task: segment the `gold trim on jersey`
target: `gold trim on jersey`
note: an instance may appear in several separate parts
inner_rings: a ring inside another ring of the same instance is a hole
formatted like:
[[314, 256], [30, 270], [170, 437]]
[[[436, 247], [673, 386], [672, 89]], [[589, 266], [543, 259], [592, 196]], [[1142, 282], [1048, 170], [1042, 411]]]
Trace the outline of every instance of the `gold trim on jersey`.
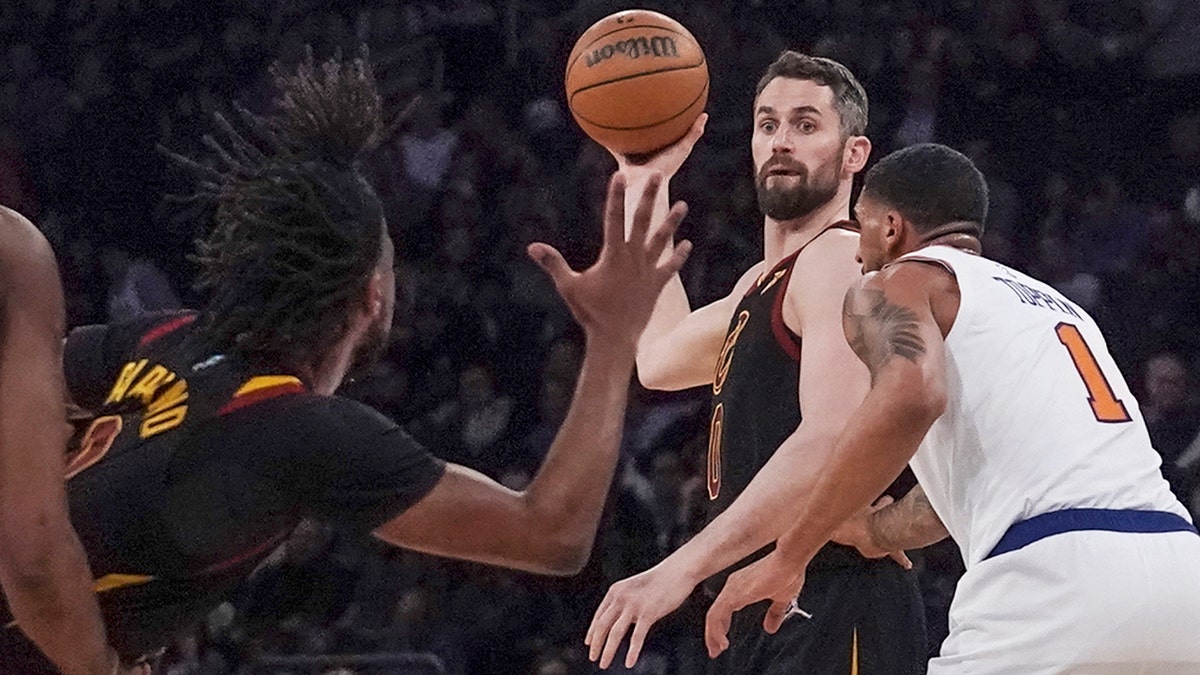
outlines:
[[254, 392], [260, 390], [276, 386], [292, 384], [297, 385], [302, 385], [302, 383], [297, 377], [291, 376], [257, 376], [250, 379], [241, 386], [234, 395], [237, 396], [243, 396]]

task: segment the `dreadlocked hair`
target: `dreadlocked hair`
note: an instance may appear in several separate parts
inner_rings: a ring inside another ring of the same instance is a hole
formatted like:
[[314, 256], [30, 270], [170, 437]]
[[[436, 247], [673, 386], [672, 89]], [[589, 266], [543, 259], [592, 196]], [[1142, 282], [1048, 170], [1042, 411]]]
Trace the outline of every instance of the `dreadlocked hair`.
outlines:
[[270, 70], [276, 93], [272, 112], [259, 116], [235, 105], [247, 133], [243, 134], [219, 113], [214, 116], [222, 140], [206, 135], [202, 142], [216, 154], [208, 165], [165, 151], [177, 161], [201, 174], [200, 190], [190, 198], [215, 202], [215, 223], [208, 235], [198, 241], [192, 260], [201, 267], [196, 287], [210, 295], [198, 335], [206, 344], [225, 351], [251, 354], [290, 366], [311, 367], [342, 336], [354, 304], [361, 299], [381, 252], [384, 223], [381, 203], [361, 170], [360, 160], [379, 143], [384, 133], [381, 99], [364, 49], [359, 57], [344, 61], [340, 52], [330, 60], [316, 65], [310, 48], [300, 65], [290, 73], [277, 63]]

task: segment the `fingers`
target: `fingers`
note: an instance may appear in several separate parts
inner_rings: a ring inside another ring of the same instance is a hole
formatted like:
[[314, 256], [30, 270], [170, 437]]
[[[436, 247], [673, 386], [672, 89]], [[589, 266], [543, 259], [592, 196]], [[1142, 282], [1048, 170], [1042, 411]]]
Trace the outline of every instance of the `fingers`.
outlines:
[[707, 113], [701, 113], [697, 118], [688, 132], [684, 137], [683, 143], [689, 150], [696, 144], [703, 134], [709, 117]]
[[683, 240], [677, 243], [670, 259], [664, 264], [663, 269], [668, 279], [675, 274], [678, 273], [686, 262], [693, 248], [692, 243], [687, 240]]
[[630, 639], [630, 646], [625, 661], [625, 667], [630, 670], [635, 666], [643, 646], [646, 637], [650, 628], [654, 622], [642, 620], [635, 623], [633, 632]]
[[878, 511], [891, 504], [895, 501], [890, 495], [884, 495], [877, 500], [870, 508], [871, 513], [872, 512]]
[[621, 245], [625, 240], [624, 234], [625, 222], [625, 203], [626, 179], [622, 173], [616, 172], [610, 179], [605, 208], [603, 235], [603, 245], [606, 250], [611, 250], [611, 247]]
[[[672, 206], [665, 220], [655, 231], [647, 243], [647, 250], [652, 260], [661, 260], [662, 252], [668, 243], [673, 240], [674, 236], [688, 212], [688, 205], [680, 200]], [[630, 238], [634, 243], [640, 240]]]
[[786, 618], [792, 600], [788, 600], [773, 600], [764, 617], [763, 624], [764, 630], [769, 634], [775, 634], [779, 629]]
[[646, 237], [649, 230], [659, 192], [663, 182], [663, 175], [659, 172], [655, 171], [650, 177], [640, 197], [635, 211], [631, 229], [628, 240], [631, 244], [640, 246], [646, 241]]
[[607, 669], [611, 664], [620, 645], [623, 640], [632, 620], [631, 616], [625, 613], [621, 615], [608, 632], [603, 651], [598, 665], [602, 669]]
[[561, 284], [568, 280], [574, 273], [559, 251], [548, 244], [538, 242], [530, 244], [527, 248], [527, 255], [548, 274], [557, 288], [561, 288]]
[[710, 658], [715, 658], [729, 647], [728, 633], [734, 609], [728, 601], [728, 597], [723, 590], [707, 612], [705, 626], [705, 641], [708, 652]]
[[617, 607], [617, 602], [610, 602], [610, 597], [606, 596], [605, 600], [599, 608], [585, 639], [585, 644], [589, 646], [589, 660], [594, 662], [599, 658], [605, 645], [605, 640], [616, 620], [620, 615], [620, 611]]
[[903, 568], [910, 571], [913, 567], [913, 564], [904, 551], [889, 552], [889, 556]]

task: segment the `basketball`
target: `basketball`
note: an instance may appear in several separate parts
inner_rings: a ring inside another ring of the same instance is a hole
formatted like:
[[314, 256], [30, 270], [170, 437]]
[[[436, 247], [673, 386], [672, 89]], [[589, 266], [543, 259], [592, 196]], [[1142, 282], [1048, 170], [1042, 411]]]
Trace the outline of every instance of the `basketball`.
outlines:
[[577, 40], [568, 60], [565, 76], [566, 94], [569, 108], [575, 120], [589, 137], [609, 149], [622, 154], [642, 154], [656, 151], [680, 139], [704, 109], [709, 92], [709, 77], [704, 53], [692, 34], [674, 19], [656, 12], [645, 10], [627, 10], [609, 15], [588, 28]]

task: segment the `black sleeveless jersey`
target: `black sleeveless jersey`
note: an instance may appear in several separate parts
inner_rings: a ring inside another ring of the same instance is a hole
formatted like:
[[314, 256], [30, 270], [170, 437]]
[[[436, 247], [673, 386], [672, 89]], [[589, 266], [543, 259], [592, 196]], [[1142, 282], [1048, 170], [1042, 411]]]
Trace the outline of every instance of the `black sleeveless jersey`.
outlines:
[[[76, 328], [66, 342], [64, 367], [72, 400], [97, 414], [67, 464], [67, 489], [73, 524], [88, 555], [111, 644], [127, 659], [156, 651], [211, 610], [307, 517], [335, 521], [368, 532], [415, 504], [440, 478], [445, 467], [393, 423], [368, 407], [346, 399], [310, 394], [302, 381], [288, 373], [252, 366], [239, 357], [203, 352], [190, 339], [196, 314], [156, 315], [125, 324]], [[23, 639], [4, 606], [5, 624], [0, 647]]]
[[[786, 326], [783, 317], [783, 304], [795, 262], [803, 247], [764, 273], [740, 301], [733, 315], [717, 365], [712, 386], [713, 404], [709, 438], [707, 481], [710, 521], [728, 508], [769, 460], [781, 443], [795, 431], [802, 419], [798, 398], [798, 384], [801, 366], [801, 339]], [[831, 543], [821, 549], [810, 565], [810, 569], [851, 565], [863, 560], [853, 548]], [[897, 499], [916, 483], [906, 468], [905, 474], [889, 490]], [[740, 567], [765, 554], [769, 547], [734, 566]], [[832, 226], [853, 229], [852, 222]]]

